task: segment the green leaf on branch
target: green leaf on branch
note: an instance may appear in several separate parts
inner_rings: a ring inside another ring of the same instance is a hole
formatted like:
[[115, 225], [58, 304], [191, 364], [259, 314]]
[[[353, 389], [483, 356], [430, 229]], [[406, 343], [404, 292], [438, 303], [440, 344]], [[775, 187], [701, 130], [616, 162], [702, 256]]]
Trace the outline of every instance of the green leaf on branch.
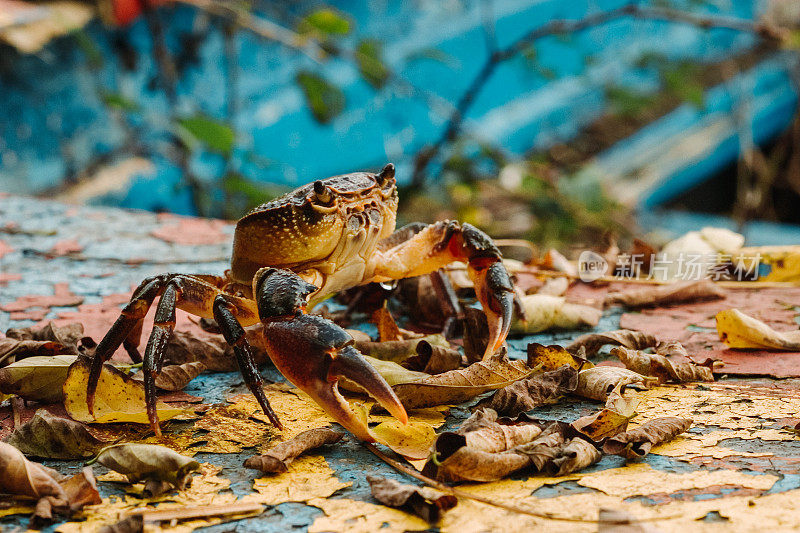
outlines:
[[191, 147], [201, 144], [210, 150], [218, 152], [226, 155], [232, 151], [235, 139], [235, 134], [232, 128], [224, 123], [202, 115], [194, 115], [196, 116], [180, 119], [178, 122], [178, 135], [185, 143]]
[[315, 10], [306, 15], [298, 24], [298, 31], [303, 34], [318, 34], [325, 37], [347, 35], [351, 30], [351, 22], [339, 12], [329, 7], [324, 7]]
[[389, 71], [382, 59], [383, 51], [383, 43], [376, 39], [365, 39], [358, 43], [356, 50], [356, 58], [359, 70], [365, 81], [377, 89], [382, 88], [386, 83], [389, 77]]
[[127, 112], [135, 112], [140, 110], [139, 104], [121, 94], [121, 93], [102, 90], [100, 93], [100, 97], [105, 105], [110, 108], [115, 108]]
[[341, 114], [345, 107], [345, 96], [341, 89], [328, 81], [320, 75], [309, 71], [299, 71], [296, 77], [297, 82], [304, 94], [308, 105], [314, 118], [319, 122], [325, 124], [329, 123], [332, 119]]

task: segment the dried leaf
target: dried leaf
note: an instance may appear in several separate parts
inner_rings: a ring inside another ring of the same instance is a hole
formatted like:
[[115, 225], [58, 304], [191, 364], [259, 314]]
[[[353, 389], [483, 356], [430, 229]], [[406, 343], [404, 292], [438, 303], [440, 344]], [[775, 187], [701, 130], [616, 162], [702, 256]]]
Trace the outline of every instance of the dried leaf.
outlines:
[[605, 306], [616, 305], [622, 305], [629, 308], [664, 306], [708, 300], [720, 299], [726, 297], [726, 290], [708, 279], [654, 286], [625, 292], [613, 292], [606, 295]]
[[[181, 365], [185, 363], [198, 361], [203, 363], [209, 371], [216, 372], [238, 371], [238, 366], [232, 349], [221, 336], [208, 337], [199, 335], [193, 331], [187, 331], [175, 330], [171, 336], [165, 348], [164, 365]], [[263, 327], [260, 323], [256, 325], [245, 328], [246, 337], [251, 347], [256, 364], [261, 364], [270, 360], [263, 346]]]
[[634, 459], [643, 457], [649, 453], [652, 447], [670, 440], [676, 436], [688, 430], [692, 423], [691, 419], [672, 417], [663, 417], [647, 421], [642, 426], [613, 437], [605, 442], [603, 449], [605, 453], [621, 455], [629, 459]]
[[619, 358], [625, 367], [641, 375], [657, 377], [660, 383], [668, 381], [680, 382], [703, 381], [714, 381], [712, 370], [705, 366], [700, 366], [690, 362], [673, 362], [665, 356], [660, 354], [649, 354], [641, 351], [628, 349], [623, 347], [616, 347], [611, 350], [611, 354]]
[[516, 416], [542, 405], [554, 403], [564, 394], [572, 392], [576, 389], [578, 380], [578, 371], [570, 365], [564, 365], [558, 369], [515, 382], [499, 390], [491, 397], [481, 401], [477, 406], [489, 408], [504, 416]]
[[488, 322], [486, 316], [482, 310], [470, 307], [463, 308], [464, 315], [463, 326], [464, 335], [463, 340], [464, 352], [468, 362], [473, 363], [481, 361], [487, 347], [489, 338], [489, 331]]
[[495, 358], [484, 362], [477, 362], [464, 369], [455, 370], [428, 377], [415, 382], [397, 385], [393, 388], [399, 399], [407, 409], [412, 409], [437, 405], [461, 403], [487, 391], [504, 387], [520, 379], [524, 379], [532, 374], [533, 370], [522, 361], [511, 361]]
[[[104, 365], [99, 379], [95, 397], [94, 416], [89, 412], [86, 394], [89, 371], [89, 363], [83, 359], [79, 359], [70, 367], [68, 376], [63, 386], [65, 407], [69, 415], [74, 419], [81, 422], [95, 422], [99, 423], [124, 422], [149, 423], [145, 407], [144, 389], [143, 384], [110, 365]], [[172, 408], [162, 402], [157, 402], [157, 412], [160, 420], [167, 420], [183, 413], [182, 409]]]
[[563, 296], [569, 287], [569, 279], [566, 277], [556, 277], [548, 278], [540, 288], [536, 292], [535, 294], [555, 296]]
[[716, 316], [716, 325], [721, 341], [725, 342], [730, 348], [749, 349], [770, 349], [796, 351], [800, 350], [800, 330], [796, 330], [781, 332], [775, 330], [763, 322], [745, 314], [737, 309], [729, 309], [719, 312]]
[[430, 335], [418, 338], [382, 342], [364, 341], [356, 341], [355, 346], [362, 354], [378, 359], [400, 363], [409, 358], [417, 355], [417, 346], [421, 341], [426, 341], [433, 346], [443, 346], [449, 348], [450, 344], [443, 336], [438, 335]]
[[601, 457], [601, 453], [589, 442], [581, 438], [572, 438], [566, 445], [559, 449], [558, 455], [548, 464], [546, 469], [552, 475], [557, 476], [561, 476], [581, 470], [599, 461]]
[[633, 349], [640, 350], [656, 346], [657, 342], [654, 336], [642, 332], [624, 329], [600, 333], [591, 333], [577, 338], [566, 348], [570, 353], [576, 353], [581, 347], [585, 348], [586, 356], [594, 356], [604, 345], [618, 345]]
[[573, 421], [570, 425], [579, 433], [586, 436], [595, 443], [601, 443], [606, 439], [625, 431], [630, 420], [635, 416], [636, 412], [623, 413], [611, 408], [607, 407], [592, 415], [585, 416]]
[[602, 310], [589, 306], [567, 302], [565, 298], [541, 294], [534, 294], [521, 296], [526, 322], [516, 321], [512, 326], [512, 331], [519, 333], [532, 334], [551, 329], [575, 329], [585, 327], [593, 327], [597, 325], [602, 314]]
[[75, 459], [92, 456], [98, 450], [103, 447], [104, 443], [96, 438], [81, 424], [72, 420], [57, 417], [40, 408], [35, 414], [33, 418], [21, 426], [17, 427], [9, 436], [6, 441], [24, 453], [32, 456], [55, 459]]
[[403, 340], [403, 336], [389, 309], [386, 306], [386, 301], [383, 306], [377, 309], [372, 316], [372, 321], [377, 325], [378, 333], [378, 337], [380, 342]]
[[87, 466], [83, 468], [80, 472], [69, 478], [59, 481], [66, 494], [67, 500], [72, 511], [77, 511], [87, 505], [95, 505], [101, 503], [102, 499], [97, 488], [96, 481], [92, 468]]
[[290, 440], [280, 443], [273, 447], [264, 454], [248, 458], [244, 463], [244, 467], [260, 470], [266, 473], [279, 473], [288, 471], [288, 466], [296, 457], [305, 452], [328, 444], [332, 444], [340, 441], [345, 434], [325, 428], [317, 428], [302, 432]]
[[527, 347], [527, 356], [528, 366], [544, 371], [553, 371], [567, 365], [577, 370], [591, 368], [595, 365], [579, 355], [575, 355], [563, 347], [558, 345], [551, 345], [547, 346], [536, 343], [530, 343]]
[[149, 444], [126, 443], [109, 446], [101, 450], [92, 462], [96, 462], [110, 469], [125, 475], [130, 482], [134, 483], [140, 480], [147, 480], [166, 481], [179, 488], [185, 487], [191, 472], [198, 469], [200, 465], [196, 460], [182, 455], [164, 446]]
[[599, 366], [580, 371], [578, 377], [578, 385], [575, 391], [575, 395], [600, 401], [606, 401], [613, 390], [618, 387], [621, 393], [628, 387], [636, 389], [646, 389], [658, 380], [643, 376], [630, 370], [611, 366]]
[[432, 446], [437, 437], [434, 427], [430, 423], [417, 421], [412, 418], [408, 424], [403, 424], [395, 419], [382, 422], [369, 430], [376, 440], [411, 461], [424, 459], [428, 457]]
[[[161, 371], [155, 376], [155, 385], [160, 389], [170, 391], [177, 391], [181, 390], [187, 386], [189, 382], [206, 370], [205, 362], [197, 361], [176, 365], [170, 365], [163, 367]], [[137, 373], [133, 378], [138, 381], [143, 381], [143, 374]]]
[[58, 343], [69, 351], [61, 353], [76, 355], [78, 354], [77, 347], [79, 341], [84, 335], [84, 329], [82, 324], [77, 322], [59, 326], [50, 321], [44, 326], [38, 329], [30, 328], [15, 328], [9, 329], [6, 333], [7, 337], [19, 340], [48, 341]]
[[414, 370], [419, 370], [428, 374], [438, 374], [460, 368], [462, 361], [462, 356], [458, 351], [449, 347], [434, 345], [425, 340], [421, 340], [416, 347], [417, 355], [411, 357], [404, 361], [404, 366]]
[[402, 484], [394, 480], [375, 476], [367, 476], [372, 495], [376, 500], [385, 505], [396, 508], [403, 508], [419, 516], [431, 524], [438, 522], [441, 512], [446, 511], [456, 506], [457, 498], [451, 494], [447, 494], [425, 487], [421, 488], [410, 485]]
[[70, 366], [79, 358], [74, 355], [56, 355], [54, 356], [45, 356], [29, 357], [0, 369], [0, 392], [7, 394], [14, 394], [26, 400], [47, 403], [59, 402], [64, 398], [62, 387], [67, 378]]
[[0, 441], [0, 492], [2, 493], [29, 497], [37, 500], [50, 495], [66, 503], [66, 493], [53, 476], [53, 471], [26, 459], [20, 450], [9, 444]]

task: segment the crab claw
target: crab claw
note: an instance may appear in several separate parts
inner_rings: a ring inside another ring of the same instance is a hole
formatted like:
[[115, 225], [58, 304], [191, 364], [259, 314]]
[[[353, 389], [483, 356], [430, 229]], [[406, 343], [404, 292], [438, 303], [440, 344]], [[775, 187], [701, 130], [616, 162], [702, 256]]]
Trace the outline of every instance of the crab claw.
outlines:
[[306, 393], [331, 417], [361, 440], [371, 442], [375, 440], [363, 420], [356, 415], [338, 391], [338, 378], [344, 376], [362, 387], [394, 416], [404, 423], [409, 420], [403, 406], [392, 389], [381, 376], [352, 345], [353, 340], [343, 329], [326, 319], [313, 315], [300, 314], [290, 319], [265, 323], [264, 336], [267, 352], [278, 370], [291, 382]]
[[468, 273], [475, 287], [476, 294], [486, 314], [489, 328], [489, 340], [484, 356], [484, 360], [490, 357], [500, 349], [505, 341], [511, 325], [515, 303], [515, 292], [507, 271], [499, 259], [487, 257], [482, 257], [469, 262]]

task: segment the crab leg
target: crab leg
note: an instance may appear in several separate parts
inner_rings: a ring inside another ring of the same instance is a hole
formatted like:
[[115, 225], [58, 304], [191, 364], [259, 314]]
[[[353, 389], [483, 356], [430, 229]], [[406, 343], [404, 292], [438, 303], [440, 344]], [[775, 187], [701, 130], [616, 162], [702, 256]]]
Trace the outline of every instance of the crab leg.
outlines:
[[254, 287], [261, 319], [264, 324], [264, 338], [267, 352], [278, 370], [291, 382], [306, 393], [335, 420], [361, 440], [374, 441], [368, 428], [356, 415], [338, 391], [338, 379], [343, 376], [359, 384], [396, 418], [406, 423], [408, 418], [404, 408], [392, 389], [379, 374], [354, 347], [352, 337], [336, 324], [319, 316], [305, 314], [306, 299], [318, 288], [304, 281], [291, 271], [270, 268], [260, 270], [255, 276]]
[[[124, 340], [134, 350], [138, 344], [142, 321], [156, 297], [161, 296], [157, 307], [154, 326], [146, 347], [143, 362], [144, 384], [148, 415], [153, 430], [160, 436], [156, 406], [155, 376], [161, 369], [165, 349], [175, 325], [175, 309], [180, 308], [198, 316], [210, 318], [215, 317], [214, 306], [217, 297], [222, 296], [228, 313], [235, 314], [234, 322], [249, 325], [257, 323], [258, 318], [252, 301], [225, 294], [216, 286], [206, 281], [216, 279], [211, 276], [198, 277], [178, 274], [165, 274], [145, 280], [136, 291], [113, 326], [99, 344], [93, 358], [87, 385], [87, 400], [89, 411], [93, 412], [96, 389], [103, 363], [109, 359]], [[245, 380], [250, 385], [254, 378], [251, 371], [252, 362], [242, 367]], [[221, 322], [221, 327], [226, 338], [240, 339], [237, 331], [226, 329]], [[234, 350], [240, 363], [250, 350], [242, 348], [242, 341], [238, 339], [240, 351]], [[262, 390], [261, 397], [255, 395], [269, 417], [271, 411]], [[228, 319], [224, 324], [230, 326], [232, 321]], [[228, 318], [223, 311], [221, 316]]]
[[511, 325], [516, 296], [510, 278], [502, 262], [502, 254], [487, 235], [470, 224], [460, 224], [454, 221], [443, 221], [428, 226], [404, 242], [387, 250], [376, 252], [372, 262], [374, 266], [373, 277], [364, 281], [385, 281], [413, 277], [430, 273], [456, 261], [467, 261], [468, 273], [475, 286], [476, 295], [486, 313], [489, 326], [490, 336], [484, 360], [496, 353], [504, 343]]

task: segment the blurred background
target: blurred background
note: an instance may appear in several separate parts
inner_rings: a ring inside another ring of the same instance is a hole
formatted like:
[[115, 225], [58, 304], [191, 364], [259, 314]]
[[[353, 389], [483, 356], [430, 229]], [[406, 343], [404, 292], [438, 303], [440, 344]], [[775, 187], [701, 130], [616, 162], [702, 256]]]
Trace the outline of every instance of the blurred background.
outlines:
[[796, 0], [516, 0], [314, 1], [130, 0], [64, 1], [0, 0], [0, 191], [80, 203], [235, 219], [257, 204], [314, 179], [357, 170], [377, 170], [390, 160], [397, 166], [401, 192], [401, 222], [451, 217], [474, 223], [497, 237], [530, 239], [543, 245], [589, 245], [645, 232], [677, 235], [708, 224], [742, 231], [752, 244], [800, 242], [800, 121], [796, 110], [800, 79], [800, 3]]

